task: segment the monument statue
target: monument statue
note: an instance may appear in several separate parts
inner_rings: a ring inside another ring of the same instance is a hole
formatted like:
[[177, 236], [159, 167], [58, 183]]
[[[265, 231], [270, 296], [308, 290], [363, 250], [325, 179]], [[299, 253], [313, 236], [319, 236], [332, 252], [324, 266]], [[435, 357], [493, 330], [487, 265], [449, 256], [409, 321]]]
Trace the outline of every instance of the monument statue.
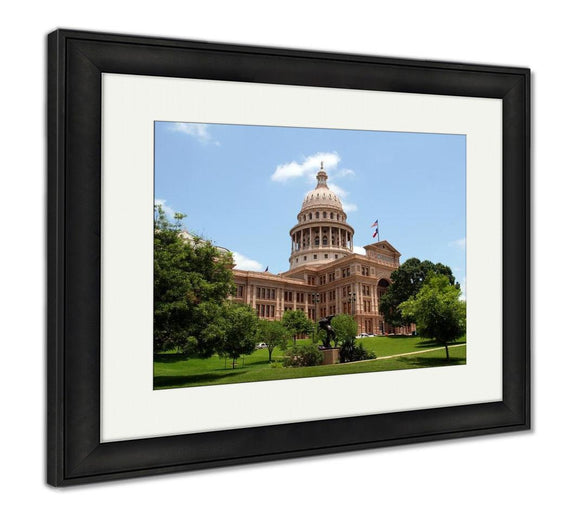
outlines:
[[331, 325], [331, 321], [334, 317], [334, 315], [325, 317], [319, 320], [318, 324], [320, 328], [326, 332], [326, 337], [323, 341], [323, 349], [331, 349], [331, 341], [335, 340], [336, 334]]

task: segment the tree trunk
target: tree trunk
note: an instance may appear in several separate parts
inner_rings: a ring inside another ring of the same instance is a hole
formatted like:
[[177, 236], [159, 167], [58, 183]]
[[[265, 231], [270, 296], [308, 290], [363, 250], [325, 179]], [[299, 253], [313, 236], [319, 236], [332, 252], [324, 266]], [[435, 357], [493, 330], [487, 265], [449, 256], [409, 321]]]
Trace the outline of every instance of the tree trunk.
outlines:
[[269, 355], [269, 360], [270, 364], [272, 360], [272, 356], [273, 348], [272, 350], [268, 349]]
[[235, 362], [236, 358], [232, 358], [232, 369], [235, 369]]
[[448, 361], [449, 359], [449, 352], [447, 342], [445, 345], [446, 353], [446, 357]]

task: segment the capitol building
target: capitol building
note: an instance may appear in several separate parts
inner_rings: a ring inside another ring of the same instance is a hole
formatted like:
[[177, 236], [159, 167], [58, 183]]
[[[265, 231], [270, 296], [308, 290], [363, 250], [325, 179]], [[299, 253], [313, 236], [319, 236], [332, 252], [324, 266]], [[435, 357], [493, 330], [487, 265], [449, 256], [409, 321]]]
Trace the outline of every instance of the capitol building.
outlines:
[[410, 334], [411, 328], [394, 328], [387, 324], [378, 309], [381, 295], [385, 293], [390, 283], [391, 273], [399, 267], [401, 254], [389, 243], [384, 240], [365, 246], [366, 255], [354, 253], [353, 248], [354, 229], [349, 224], [340, 199], [327, 185], [328, 176], [321, 166], [317, 179], [316, 188], [307, 193], [297, 217], [297, 222], [290, 230], [290, 244], [289, 271], [278, 274], [233, 269], [236, 294], [233, 299], [253, 307], [261, 319], [281, 320], [285, 310], [302, 310], [314, 322], [327, 315], [350, 314], [357, 320], [359, 333], [380, 334]]

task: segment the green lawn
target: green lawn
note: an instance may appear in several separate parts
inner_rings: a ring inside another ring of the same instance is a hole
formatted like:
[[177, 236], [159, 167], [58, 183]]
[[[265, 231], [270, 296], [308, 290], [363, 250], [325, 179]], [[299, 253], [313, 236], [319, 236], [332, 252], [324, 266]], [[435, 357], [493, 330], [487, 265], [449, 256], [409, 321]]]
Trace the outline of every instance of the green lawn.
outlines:
[[[461, 339], [456, 347], [450, 347], [450, 361], [446, 360], [444, 349], [419, 354], [353, 363], [299, 368], [284, 368], [278, 363], [273, 366], [268, 362], [268, 353], [266, 349], [258, 350], [243, 359], [237, 360], [236, 368], [232, 370], [232, 361], [214, 356], [208, 359], [201, 359], [177, 353], [166, 353], [155, 355], [154, 364], [154, 389], [162, 389], [195, 386], [249, 382], [344, 374], [457, 365], [466, 364], [466, 352], [465, 339]], [[360, 340], [366, 349], [374, 352], [379, 357], [422, 351], [441, 347], [433, 341], [419, 337], [404, 337], [391, 336], [366, 338]], [[273, 353], [273, 361], [283, 360], [283, 353], [276, 348]]]

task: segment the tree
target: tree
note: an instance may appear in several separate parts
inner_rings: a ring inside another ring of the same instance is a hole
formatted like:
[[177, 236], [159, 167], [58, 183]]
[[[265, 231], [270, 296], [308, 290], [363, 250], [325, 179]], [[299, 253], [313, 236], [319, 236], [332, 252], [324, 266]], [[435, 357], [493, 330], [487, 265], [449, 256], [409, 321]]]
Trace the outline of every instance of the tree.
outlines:
[[340, 314], [332, 318], [331, 325], [336, 334], [336, 336], [334, 340], [336, 349], [338, 344], [342, 344], [349, 341], [355, 342], [354, 341], [358, 331], [358, 325], [355, 319], [351, 315], [345, 314]]
[[406, 261], [396, 270], [391, 273], [391, 284], [381, 298], [379, 308], [387, 323], [395, 327], [399, 326], [408, 325], [415, 322], [411, 316], [403, 317], [399, 308], [399, 305], [413, 297], [420, 291], [429, 273], [432, 272], [436, 274], [445, 275], [448, 279], [448, 284], [455, 287], [456, 289], [460, 289], [460, 285], [456, 281], [451, 269], [446, 265], [439, 263], [434, 263], [428, 260], [421, 261], [417, 258], [411, 258]]
[[431, 272], [417, 295], [400, 304], [399, 308], [404, 318], [412, 318], [416, 323], [419, 334], [424, 337], [431, 338], [445, 346], [447, 359], [449, 359], [448, 343], [462, 336], [466, 330], [466, 302], [459, 300], [460, 289], [449, 284], [448, 276]]
[[296, 339], [299, 334], [309, 334], [313, 332], [314, 328], [314, 324], [308, 318], [302, 310], [285, 310], [282, 320], [282, 323], [292, 336], [293, 337], [294, 345], [296, 345]]
[[[223, 329], [223, 335], [217, 337], [216, 351], [220, 354], [232, 358], [232, 368], [234, 368], [236, 359], [240, 356], [251, 354], [255, 349], [256, 340], [258, 331], [258, 319], [254, 310], [250, 307], [246, 305], [229, 302], [223, 306], [223, 317], [218, 322], [217, 328]], [[213, 334], [214, 324], [208, 327]]]
[[154, 229], [154, 348], [155, 352], [172, 348], [183, 349], [198, 349], [201, 356], [210, 356], [215, 350], [211, 342], [204, 340], [200, 335], [208, 326], [218, 320], [221, 315], [221, 309], [227, 298], [235, 289], [232, 270], [233, 259], [231, 254], [221, 252], [209, 242], [199, 237], [185, 233], [181, 228], [182, 214], [175, 214], [176, 223], [170, 222], [161, 206], [156, 206]]
[[269, 362], [272, 362], [272, 352], [277, 347], [283, 350], [287, 349], [287, 343], [291, 336], [291, 335], [287, 328], [279, 321], [259, 320], [257, 339], [263, 342], [267, 345], [269, 356]]

